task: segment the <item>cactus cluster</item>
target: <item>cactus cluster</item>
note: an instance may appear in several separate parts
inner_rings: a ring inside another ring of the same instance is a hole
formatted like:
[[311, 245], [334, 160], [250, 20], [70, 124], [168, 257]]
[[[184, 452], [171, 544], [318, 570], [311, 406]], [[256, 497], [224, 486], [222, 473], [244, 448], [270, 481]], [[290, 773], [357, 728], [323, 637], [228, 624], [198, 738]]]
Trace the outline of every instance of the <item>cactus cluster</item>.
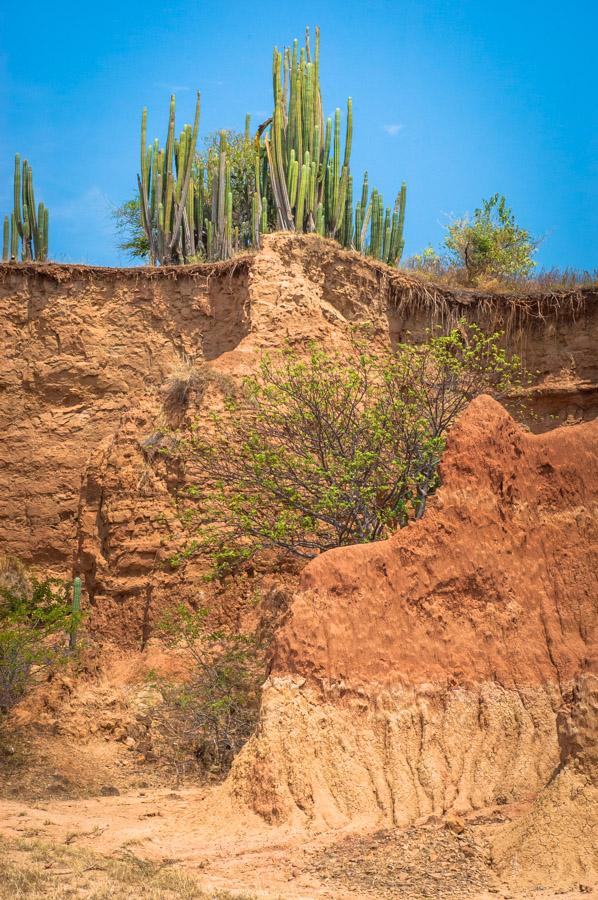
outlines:
[[368, 176], [366, 171], [364, 175], [361, 197], [355, 208], [355, 220], [352, 246], [361, 253], [382, 260], [390, 265], [395, 265], [400, 261], [404, 247], [403, 237], [406, 202], [406, 185], [403, 183], [395, 202], [392, 214], [389, 207], [384, 208], [382, 195], [374, 188], [368, 200]]
[[21, 164], [20, 155], [16, 153], [14, 173], [14, 207], [10, 218], [5, 216], [3, 224], [3, 260], [18, 260], [20, 247], [22, 261], [36, 260], [43, 261], [47, 259], [48, 249], [48, 233], [49, 217], [48, 210], [41, 201], [36, 208], [33, 184], [32, 168], [26, 159]]
[[393, 209], [384, 206], [382, 195], [375, 189], [369, 192], [366, 172], [359, 201], [353, 206], [353, 180], [350, 169], [353, 123], [352, 99], [348, 98], [343, 138], [341, 109], [337, 108], [333, 117], [324, 118], [320, 81], [320, 33], [316, 27], [313, 54], [308, 28], [303, 48], [295, 39], [292, 48], [273, 49], [273, 115], [260, 125], [252, 139], [249, 115], [246, 119], [244, 140], [253, 171], [244, 188], [248, 196], [239, 197], [231, 188], [234, 174], [227, 132], [220, 132], [219, 146], [211, 149], [206, 160], [196, 153], [199, 118], [199, 93], [193, 127], [185, 125], [177, 142], [175, 138], [175, 97], [171, 97], [168, 129], [165, 150], [157, 142], [147, 145], [147, 110], [143, 110], [141, 132], [141, 173], [138, 177], [142, 223], [148, 240], [150, 261], [155, 264], [227, 259], [240, 249], [260, 246], [260, 235], [274, 229], [316, 233], [336, 240], [343, 245], [396, 266], [402, 257], [406, 196], [406, 187], [403, 183]]
[[365, 173], [361, 198], [353, 210], [353, 183], [350, 166], [353, 125], [352, 99], [348, 97], [344, 141], [341, 147], [341, 110], [336, 108], [334, 118], [324, 119], [319, 77], [320, 67], [320, 34], [316, 27], [313, 58], [308, 28], [304, 47], [299, 48], [297, 40], [281, 53], [275, 47], [273, 62], [274, 109], [264, 143], [279, 229], [313, 232], [338, 240], [343, 246], [350, 247], [396, 266], [400, 259], [404, 245], [403, 236], [407, 186], [402, 185], [392, 215], [389, 207], [385, 209], [381, 194], [375, 188], [368, 199], [368, 181]]
[[349, 169], [352, 135], [352, 99], [348, 99], [345, 131], [344, 152], [341, 151], [341, 111], [337, 107], [334, 117], [324, 120], [319, 75], [319, 29], [316, 29], [313, 58], [308, 29], [304, 47], [299, 48], [297, 40], [282, 52], [275, 48], [273, 59], [273, 81], [274, 107], [269, 130], [264, 143], [279, 229], [314, 232], [333, 238], [352, 237], [343, 226], [352, 212]]
[[[233, 193], [231, 179], [231, 150], [226, 131], [220, 131], [218, 147], [211, 147], [204, 159], [197, 152], [197, 139], [200, 111], [200, 98], [198, 93], [194, 125], [185, 125], [178, 140], [175, 139], [175, 96], [171, 96], [166, 148], [160, 147], [158, 139], [147, 146], [147, 109], [143, 109], [141, 131], [141, 174], [138, 179], [142, 224], [148, 241], [151, 264], [185, 263], [204, 259], [215, 260], [228, 259], [242, 247], [258, 245], [260, 225], [265, 220], [258, 190], [252, 190], [248, 202], [250, 211], [260, 210], [257, 219], [251, 212], [244, 218], [233, 207]], [[258, 183], [262, 177], [259, 171], [259, 151], [254, 151], [250, 136], [250, 120], [247, 116], [244, 141], [251, 154]]]
[[171, 96], [166, 144], [162, 149], [157, 139], [147, 147], [147, 109], [143, 110], [141, 130], [141, 173], [138, 178], [142, 222], [148, 239], [151, 264], [183, 261], [195, 255], [191, 217], [194, 212], [192, 177], [195, 162], [200, 113], [200, 96], [198, 92], [196, 103], [194, 126], [185, 125], [178, 140], [175, 139], [175, 97]]

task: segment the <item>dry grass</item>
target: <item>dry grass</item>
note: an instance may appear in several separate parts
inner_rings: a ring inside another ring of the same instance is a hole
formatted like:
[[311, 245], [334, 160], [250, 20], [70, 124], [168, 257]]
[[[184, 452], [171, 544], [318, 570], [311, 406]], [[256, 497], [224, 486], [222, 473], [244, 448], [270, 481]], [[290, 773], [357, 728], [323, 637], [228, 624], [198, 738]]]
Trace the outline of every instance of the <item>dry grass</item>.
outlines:
[[212, 276], [227, 275], [232, 279], [238, 272], [242, 273], [248, 270], [255, 251], [245, 251], [229, 260], [183, 265], [112, 267], [67, 263], [30, 261], [26, 262], [14, 261], [7, 262], [0, 260], [0, 284], [16, 273], [45, 277], [57, 283], [63, 283], [75, 278], [85, 277], [110, 281], [116, 278], [128, 277], [137, 283], [140, 279], [151, 280], [177, 279], [180, 275], [208, 283]]
[[454, 283], [444, 283], [443, 278], [412, 272], [394, 271], [384, 267], [381, 280], [381, 288], [390, 309], [406, 317], [419, 312], [429, 317], [431, 321], [452, 328], [460, 318], [472, 319], [488, 330], [502, 330], [508, 338], [520, 331], [525, 332], [548, 321], [576, 322], [598, 301], [598, 282], [573, 284], [569, 287], [551, 281], [499, 282], [495, 280], [476, 287], [467, 287]]
[[159, 863], [141, 859], [126, 849], [117, 857], [109, 857], [83, 850], [75, 850], [65, 845], [49, 844], [31, 840], [9, 840], [0, 837], [0, 900], [14, 900], [21, 897], [30, 900], [63, 900], [67, 898], [84, 897], [90, 900], [129, 900], [133, 897], [142, 897], [146, 900], [228, 900], [252, 900], [250, 895], [225, 892], [205, 892], [192, 875], [174, 864], [173, 860], [164, 859]]
[[163, 404], [166, 414], [171, 418], [175, 418], [181, 415], [187, 408], [191, 392], [195, 391], [201, 396], [207, 384], [207, 377], [204, 362], [197, 363], [194, 359], [182, 353], [162, 388]]
[[162, 388], [163, 408], [169, 423], [178, 425], [185, 413], [193, 395], [196, 408], [201, 404], [204, 395], [209, 385], [213, 385], [223, 396], [231, 394], [234, 390], [234, 381], [228, 376], [211, 368], [202, 360], [196, 360], [182, 353], [173, 367]]
[[540, 290], [570, 290], [576, 288], [593, 288], [598, 289], [598, 269], [593, 271], [579, 270], [569, 268], [562, 270], [554, 269], [541, 271], [528, 283]]
[[0, 554], [0, 590], [5, 590], [20, 596], [27, 596], [31, 589], [30, 575], [26, 567], [18, 558], [4, 554]]

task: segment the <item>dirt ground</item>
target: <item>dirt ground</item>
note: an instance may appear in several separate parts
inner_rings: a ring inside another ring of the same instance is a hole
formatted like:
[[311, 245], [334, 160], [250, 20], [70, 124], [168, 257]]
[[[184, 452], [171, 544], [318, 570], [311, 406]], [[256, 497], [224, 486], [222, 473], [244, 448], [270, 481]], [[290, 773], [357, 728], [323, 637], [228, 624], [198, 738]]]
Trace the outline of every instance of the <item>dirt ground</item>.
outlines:
[[516, 891], [499, 880], [490, 865], [488, 844], [493, 832], [524, 809], [506, 806], [476, 814], [465, 823], [458, 819], [436, 820], [411, 827], [364, 834], [355, 829], [314, 833], [291, 826], [272, 827], [245, 811], [233, 808], [230, 797], [220, 786], [173, 791], [167, 788], [138, 790], [124, 794], [83, 799], [52, 799], [31, 804], [8, 800], [0, 801], [0, 900], [17, 897], [154, 898], [237, 898], [368, 900], [372, 898], [510, 898], [598, 897], [598, 893], [582, 883], [576, 891], [557, 894], [549, 890]]

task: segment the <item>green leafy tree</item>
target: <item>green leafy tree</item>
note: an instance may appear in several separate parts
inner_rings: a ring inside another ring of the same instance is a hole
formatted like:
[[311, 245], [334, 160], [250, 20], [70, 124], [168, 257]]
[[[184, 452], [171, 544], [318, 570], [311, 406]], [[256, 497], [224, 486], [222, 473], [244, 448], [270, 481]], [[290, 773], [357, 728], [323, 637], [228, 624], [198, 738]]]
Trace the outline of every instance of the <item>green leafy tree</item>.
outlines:
[[49, 671], [65, 662], [69, 655], [67, 634], [74, 624], [69, 593], [69, 586], [55, 579], [39, 580], [26, 574], [22, 567], [12, 567], [0, 565], [0, 715], [5, 715], [18, 702], [29, 687], [46, 677]]
[[140, 201], [137, 193], [132, 199], [127, 201], [115, 210], [113, 214], [115, 220], [117, 232], [120, 238], [118, 248], [123, 251], [132, 259], [147, 261], [149, 257], [149, 242], [141, 220]]
[[467, 217], [455, 221], [450, 225], [444, 242], [452, 261], [465, 269], [469, 280], [474, 283], [479, 276], [491, 276], [511, 278], [528, 276], [536, 264], [532, 258], [538, 244], [531, 236], [529, 232], [517, 225], [511, 209], [507, 206], [505, 197], [497, 193], [488, 200], [483, 200], [481, 208], [475, 209], [472, 220]]
[[264, 548], [278, 548], [307, 559], [332, 547], [378, 540], [424, 514], [427, 496], [438, 485], [438, 468], [448, 430], [469, 401], [482, 391], [505, 392], [516, 379], [521, 363], [499, 347], [500, 334], [485, 335], [479, 328], [463, 323], [446, 335], [431, 334], [421, 345], [400, 344], [395, 350], [373, 351], [357, 338], [349, 357], [313, 347], [305, 359], [290, 349], [275, 358], [264, 357], [257, 377], [248, 379], [240, 396], [230, 400], [224, 413], [215, 417], [211, 434], [198, 425], [179, 447], [194, 481], [186, 490], [184, 517], [194, 534], [195, 545], [210, 550], [220, 573]]
[[[226, 144], [230, 170], [230, 189], [232, 193], [232, 209], [233, 227], [237, 229], [243, 246], [250, 247], [252, 242], [251, 232], [253, 195], [255, 191], [255, 147], [249, 136], [229, 129], [226, 133]], [[206, 166], [210, 177], [217, 176], [219, 162], [220, 132], [214, 132], [205, 139], [203, 151], [200, 155], [200, 162]]]

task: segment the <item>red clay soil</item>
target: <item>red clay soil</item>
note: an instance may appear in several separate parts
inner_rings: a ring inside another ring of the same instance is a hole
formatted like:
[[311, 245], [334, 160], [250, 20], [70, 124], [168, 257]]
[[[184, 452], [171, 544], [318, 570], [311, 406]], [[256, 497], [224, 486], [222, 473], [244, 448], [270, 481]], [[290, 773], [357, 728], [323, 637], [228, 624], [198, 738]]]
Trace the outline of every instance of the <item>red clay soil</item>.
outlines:
[[401, 827], [449, 814], [467, 817], [481, 810], [533, 803], [528, 815], [494, 842], [494, 859], [504, 878], [533, 887], [594, 883], [598, 872], [598, 766], [595, 751], [598, 702], [597, 655], [598, 569], [598, 420], [536, 436], [519, 425], [490, 397], [475, 400], [452, 431], [442, 467], [442, 483], [424, 518], [384, 542], [330, 551], [308, 564], [275, 643], [271, 674], [264, 690], [258, 730], [236, 761], [229, 782], [236, 795], [269, 821], [287, 821], [325, 827]]
[[343, 684], [345, 689], [366, 685], [412, 685], [427, 681], [456, 685], [490, 679], [508, 688], [516, 684], [566, 683], [580, 673], [596, 669], [598, 584], [598, 420], [537, 436], [522, 429], [497, 402], [486, 396], [473, 402], [452, 433], [442, 468], [442, 486], [423, 519], [384, 542], [331, 551], [306, 567], [288, 624], [277, 637], [272, 673], [300, 675], [319, 685]]
[[[510, 349], [521, 354], [537, 379], [532, 394], [535, 430], [591, 418], [598, 413], [598, 290], [592, 289], [525, 297], [450, 290], [421, 281], [314, 236], [268, 235], [260, 252], [225, 264], [157, 269], [105, 269], [49, 264], [0, 264], [0, 552], [16, 555], [42, 572], [68, 578], [79, 572], [83, 582], [83, 606], [93, 612], [89, 622], [97, 635], [130, 647], [143, 647], [152, 625], [172, 596], [192, 601], [200, 570], [171, 570], [166, 561], [184, 548], [186, 540], [174, 513], [174, 498], [183, 481], [181, 471], [159, 453], [166, 431], [212, 408], [220, 400], [217, 379], [237, 378], [252, 370], [263, 350], [271, 351], [291, 340], [298, 348], [310, 341], [341, 350], [354, 326], [367, 324], [374, 339], [382, 345], [423, 338], [428, 327], [447, 327], [464, 317], [486, 329], [505, 331]], [[176, 417], [166, 402], [168, 384], [192, 376], [212, 377], [212, 394], [191, 390]]]

